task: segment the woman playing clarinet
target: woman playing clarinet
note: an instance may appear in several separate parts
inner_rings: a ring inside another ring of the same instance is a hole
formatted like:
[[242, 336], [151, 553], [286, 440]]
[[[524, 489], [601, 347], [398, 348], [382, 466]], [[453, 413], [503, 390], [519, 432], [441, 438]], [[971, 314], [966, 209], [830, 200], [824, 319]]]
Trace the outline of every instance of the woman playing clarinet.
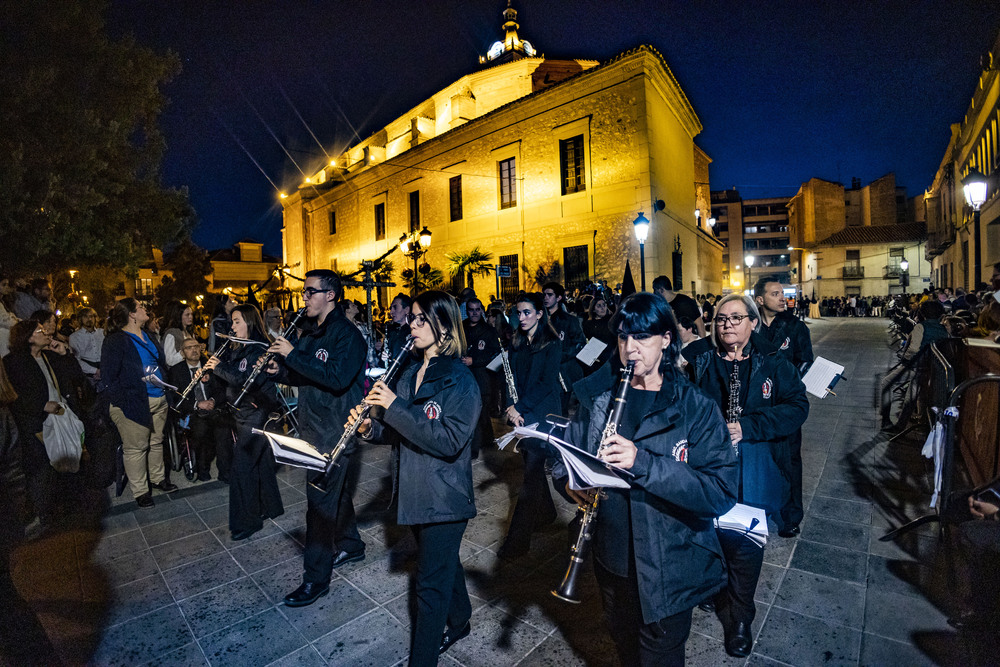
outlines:
[[[414, 666], [437, 665], [438, 655], [469, 634], [472, 609], [458, 550], [469, 519], [475, 516], [470, 445], [480, 413], [480, 392], [473, 375], [460, 359], [466, 347], [460, 311], [454, 298], [441, 291], [426, 291], [414, 298], [408, 320], [420, 362], [409, 365], [398, 381], [395, 394], [381, 381], [376, 382], [364, 401], [383, 410], [380, 417], [359, 424], [358, 433], [366, 439], [384, 440], [386, 428], [398, 435], [398, 481], [398, 523], [411, 526], [418, 545], [415, 585], [417, 608], [411, 640], [409, 665]], [[358, 416], [358, 408], [351, 410], [351, 424]]]
[[[229, 481], [230, 492], [229, 527], [233, 541], [246, 539], [263, 528], [263, 518], [273, 518], [284, 514], [276, 477], [276, 464], [265, 437], [251, 433], [253, 428], [263, 429], [271, 408], [276, 406], [275, 387], [266, 381], [266, 373], [260, 373], [250, 391], [233, 412], [236, 435]], [[231, 402], [240, 394], [257, 361], [271, 342], [266, 332], [259, 310], [253, 305], [239, 305], [232, 312], [232, 329], [236, 338], [258, 342], [264, 345], [233, 343], [223, 358], [211, 358], [204, 366], [227, 385], [227, 398]]]
[[[510, 359], [518, 400], [508, 395], [505, 417], [514, 426], [537, 423], [541, 429], [546, 428], [546, 415], [561, 413], [561, 391], [559, 373], [562, 353], [560, 339], [551, 324], [540, 293], [521, 294], [515, 305], [519, 326], [513, 337]], [[557, 515], [548, 484], [545, 468], [548, 452], [543, 443], [536, 440], [524, 442], [520, 449], [524, 462], [524, 476], [507, 535], [498, 552], [500, 559], [513, 559], [528, 554], [532, 532], [555, 521]]]
[[[717, 406], [687, 381], [676, 368], [680, 345], [671, 308], [659, 294], [637, 293], [625, 300], [610, 323], [617, 336], [618, 355], [573, 386], [581, 406], [568, 431], [569, 441], [632, 473], [629, 489], [604, 489], [593, 537], [594, 568], [601, 593], [605, 619], [623, 666], [684, 665], [685, 643], [690, 631], [693, 606], [725, 586], [725, 569], [713, 519], [733, 507], [736, 495], [736, 461], [726, 425]], [[621, 420], [612, 428], [608, 418], [616, 392], [620, 366], [634, 362]], [[553, 471], [554, 482], [582, 506], [592, 503], [593, 493], [569, 489], [561, 463]]]
[[[808, 415], [809, 404], [797, 370], [779, 354], [778, 349], [754, 331], [759, 319], [758, 309], [752, 298], [730, 293], [717, 304], [711, 336], [691, 344], [683, 350], [697, 384], [725, 413], [732, 446], [738, 450], [740, 502], [763, 509], [780, 525], [780, 511], [789, 488], [789, 482], [779, 464], [788, 453], [786, 439], [800, 428]], [[754, 596], [763, 561], [763, 549], [746, 536], [734, 531], [720, 530], [719, 534], [728, 566], [728, 590], [715, 602], [725, 629], [725, 648], [731, 656], [746, 657], [752, 649], [751, 624], [755, 615]]]

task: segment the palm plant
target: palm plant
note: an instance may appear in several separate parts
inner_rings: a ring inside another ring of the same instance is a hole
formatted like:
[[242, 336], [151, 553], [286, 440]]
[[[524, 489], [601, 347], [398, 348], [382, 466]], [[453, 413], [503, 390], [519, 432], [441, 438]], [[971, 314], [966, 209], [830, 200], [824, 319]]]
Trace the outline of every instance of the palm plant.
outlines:
[[477, 246], [467, 253], [458, 252], [446, 254], [446, 258], [449, 262], [447, 268], [449, 276], [467, 275], [468, 287], [474, 288], [474, 277], [478, 275], [487, 276], [495, 270], [492, 253], [483, 251]]

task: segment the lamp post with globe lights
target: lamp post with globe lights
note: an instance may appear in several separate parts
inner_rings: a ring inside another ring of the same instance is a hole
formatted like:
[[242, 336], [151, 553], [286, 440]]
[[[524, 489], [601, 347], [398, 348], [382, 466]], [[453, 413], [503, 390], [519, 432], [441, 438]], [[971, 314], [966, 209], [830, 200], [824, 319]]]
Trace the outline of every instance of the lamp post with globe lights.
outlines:
[[640, 246], [640, 261], [641, 283], [641, 291], [645, 291], [646, 287], [645, 279], [644, 244], [648, 236], [650, 221], [640, 212], [637, 218], [633, 221], [635, 234]]
[[973, 208], [973, 233], [975, 238], [973, 290], [977, 288], [982, 279], [981, 262], [981, 245], [982, 241], [981, 234], [980, 209], [987, 199], [988, 191], [987, 178], [978, 170], [973, 167], [962, 181], [964, 194], [968, 205]]

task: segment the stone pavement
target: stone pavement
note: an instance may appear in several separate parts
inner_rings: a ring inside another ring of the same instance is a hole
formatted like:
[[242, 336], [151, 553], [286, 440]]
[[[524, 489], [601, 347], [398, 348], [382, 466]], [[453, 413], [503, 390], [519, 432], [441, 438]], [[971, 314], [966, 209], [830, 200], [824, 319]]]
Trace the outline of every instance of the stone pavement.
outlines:
[[[109, 665], [169, 664], [174, 665], [405, 665], [408, 641], [413, 540], [385, 509], [388, 497], [388, 447], [366, 447], [359, 459], [357, 502], [368, 558], [335, 571], [330, 594], [309, 608], [289, 609], [279, 603], [300, 582], [305, 515], [304, 472], [283, 467], [280, 477], [285, 513], [248, 541], [232, 543], [227, 530], [227, 488], [218, 482], [191, 485], [175, 472], [182, 490], [168, 497], [157, 494], [155, 509], [137, 510], [128, 497], [110, 500], [102, 494], [80, 500], [80, 515], [68, 518], [58, 532], [20, 548], [15, 555], [15, 579], [67, 663]], [[688, 665], [889, 665], [960, 664], [961, 646], [945, 622], [943, 588], [936, 575], [937, 529], [927, 526], [892, 545], [877, 540], [889, 527], [925, 511], [930, 468], [919, 456], [920, 442], [904, 439], [890, 444], [877, 434], [872, 398], [877, 374], [890, 364], [883, 319], [827, 319], [810, 322], [816, 352], [847, 367], [836, 397], [814, 400], [804, 434], [806, 516], [800, 539], [771, 539], [759, 588], [754, 655], [743, 661], [725, 656], [721, 629], [716, 617], [697, 610], [687, 650]], [[572, 606], [548, 595], [566, 568], [565, 526], [574, 508], [563, 506], [560, 521], [535, 538], [530, 556], [514, 566], [499, 567], [495, 555], [519, 481], [519, 462], [514, 455], [490, 450], [474, 466], [479, 516], [471, 521], [461, 549], [474, 605], [471, 636], [455, 645], [441, 661], [441, 665], [616, 665], [613, 647], [605, 631], [592, 573], [584, 580], [584, 603]]]

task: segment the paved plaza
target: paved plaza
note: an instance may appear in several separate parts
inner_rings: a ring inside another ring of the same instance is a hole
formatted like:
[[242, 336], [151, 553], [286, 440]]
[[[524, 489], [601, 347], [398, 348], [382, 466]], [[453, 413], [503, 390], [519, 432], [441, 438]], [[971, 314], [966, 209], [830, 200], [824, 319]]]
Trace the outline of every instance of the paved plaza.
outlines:
[[[108, 665], [405, 665], [410, 623], [410, 581], [414, 544], [407, 528], [397, 527], [387, 509], [390, 492], [388, 447], [368, 446], [360, 454], [356, 500], [367, 548], [367, 559], [336, 570], [329, 594], [311, 607], [286, 609], [280, 599], [300, 583], [305, 525], [304, 471], [283, 467], [279, 477], [286, 512], [246, 542], [232, 543], [227, 529], [228, 489], [218, 481], [191, 485], [174, 472], [180, 491], [170, 496], [156, 495], [154, 509], [138, 510], [128, 497], [109, 500], [101, 494], [81, 499], [78, 516], [66, 518], [56, 533], [21, 547], [15, 554], [15, 577], [66, 663]], [[920, 455], [918, 437], [888, 443], [878, 432], [872, 398], [877, 375], [891, 363], [884, 319], [845, 319], [810, 321], [815, 353], [845, 365], [848, 380], [837, 387], [837, 396], [811, 400], [811, 414], [804, 428], [805, 501], [807, 510], [800, 538], [769, 541], [758, 594], [754, 653], [747, 660], [726, 657], [719, 620], [697, 608], [687, 652], [688, 665], [882, 665], [969, 664], [954, 631], [946, 623], [945, 585], [939, 580], [937, 528], [929, 525], [893, 544], [878, 541], [888, 528], [927, 511], [930, 466]], [[517, 455], [490, 450], [474, 464], [478, 516], [470, 522], [461, 549], [474, 606], [471, 636], [455, 645], [441, 660], [441, 665], [616, 665], [613, 647], [603, 625], [594, 579], [588, 568], [582, 605], [569, 605], [549, 595], [566, 566], [566, 525], [574, 509], [563, 502], [560, 521], [535, 537], [529, 558], [500, 566], [496, 554], [521, 477]]]

